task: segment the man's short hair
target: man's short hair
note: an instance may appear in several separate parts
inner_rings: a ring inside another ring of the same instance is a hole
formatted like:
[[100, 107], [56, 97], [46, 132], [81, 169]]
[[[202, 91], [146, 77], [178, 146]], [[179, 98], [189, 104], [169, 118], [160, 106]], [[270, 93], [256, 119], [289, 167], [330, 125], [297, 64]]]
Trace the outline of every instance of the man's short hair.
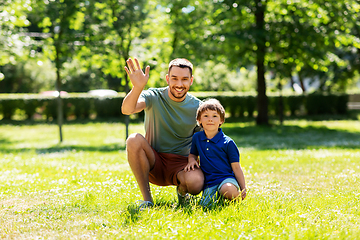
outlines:
[[190, 70], [190, 74], [192, 77], [193, 65], [189, 60], [188, 60], [184, 58], [177, 58], [173, 60], [169, 63], [168, 73], [170, 73], [171, 68], [174, 66], [182, 68], [188, 68]]
[[224, 122], [225, 122], [225, 110], [224, 108], [218, 100], [213, 98], [211, 98], [206, 100], [198, 107], [196, 115], [196, 119], [199, 121], [201, 116], [205, 111], [210, 110], [216, 111], [220, 116], [221, 121]]

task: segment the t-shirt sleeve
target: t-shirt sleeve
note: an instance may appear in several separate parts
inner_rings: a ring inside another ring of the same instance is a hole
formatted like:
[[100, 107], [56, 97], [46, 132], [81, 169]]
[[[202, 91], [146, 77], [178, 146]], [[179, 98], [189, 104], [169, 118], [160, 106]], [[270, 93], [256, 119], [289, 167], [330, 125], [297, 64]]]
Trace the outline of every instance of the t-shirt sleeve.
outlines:
[[235, 162], [239, 162], [240, 156], [240, 155], [239, 151], [234, 141], [232, 140], [230, 140], [227, 145], [227, 152], [228, 158], [230, 162], [231, 163]]
[[142, 91], [139, 97], [139, 99], [144, 99], [146, 107], [146, 108], [150, 108], [149, 107], [151, 104], [151, 95], [149, 91], [147, 89], [146, 91]]
[[139, 98], [141, 98], [145, 100], [146, 108], [150, 108], [152, 104], [152, 101], [155, 95], [153, 91], [149, 90], [145, 90], [140, 94]]

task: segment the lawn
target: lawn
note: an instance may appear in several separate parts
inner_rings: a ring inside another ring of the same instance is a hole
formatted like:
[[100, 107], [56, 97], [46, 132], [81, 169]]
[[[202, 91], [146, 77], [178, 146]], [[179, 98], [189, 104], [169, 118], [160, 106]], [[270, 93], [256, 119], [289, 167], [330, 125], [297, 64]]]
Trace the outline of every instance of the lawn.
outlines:
[[[198, 197], [187, 207], [177, 207], [175, 187], [163, 187], [151, 186], [155, 201], [155, 208], [139, 212], [136, 208], [136, 201], [142, 198], [126, 160], [125, 143], [125, 126], [121, 123], [90, 122], [86, 123], [68, 123], [63, 126], [64, 142], [58, 145], [58, 129], [55, 124], [35, 123], [0, 123], [0, 238], [11, 239], [360, 239], [360, 122], [356, 120], [322, 121], [288, 120], [281, 126], [257, 127], [254, 122], [227, 121], [223, 126], [224, 132], [235, 140], [241, 152], [241, 162], [249, 190], [247, 198], [241, 202], [222, 204], [211, 210], [205, 210], [197, 205]], [[143, 132], [143, 124], [132, 123], [129, 132]]]

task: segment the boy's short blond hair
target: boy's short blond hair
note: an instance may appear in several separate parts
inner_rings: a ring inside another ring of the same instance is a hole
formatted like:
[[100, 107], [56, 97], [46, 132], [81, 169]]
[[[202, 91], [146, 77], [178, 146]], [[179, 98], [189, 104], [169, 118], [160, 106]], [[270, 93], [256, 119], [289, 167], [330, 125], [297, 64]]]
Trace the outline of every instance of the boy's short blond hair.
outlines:
[[225, 110], [224, 108], [218, 100], [213, 98], [211, 98], [206, 100], [198, 107], [197, 111], [196, 116], [197, 121], [199, 121], [201, 117], [201, 116], [205, 111], [210, 110], [217, 111], [217, 112], [220, 116], [221, 121], [224, 122], [225, 122]]

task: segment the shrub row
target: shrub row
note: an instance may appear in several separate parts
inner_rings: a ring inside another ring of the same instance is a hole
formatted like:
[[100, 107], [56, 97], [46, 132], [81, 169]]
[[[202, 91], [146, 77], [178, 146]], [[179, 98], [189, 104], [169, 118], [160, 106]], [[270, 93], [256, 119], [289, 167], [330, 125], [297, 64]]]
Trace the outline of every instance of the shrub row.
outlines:
[[[293, 116], [304, 114], [312, 115], [319, 114], [345, 114], [347, 111], [347, 105], [349, 96], [345, 94], [312, 94], [308, 95], [274, 96], [268, 96], [269, 104], [269, 115], [278, 115], [281, 110], [289, 113]], [[87, 94], [81, 94], [71, 93], [62, 97], [64, 119], [72, 116], [78, 118], [89, 118], [92, 114], [99, 118], [122, 117], [120, 107], [125, 94], [118, 94], [117, 96], [105, 97], [97, 97]], [[36, 114], [44, 115], [48, 119], [57, 117], [57, 98], [53, 97], [46, 97], [35, 94], [0, 94], [0, 113], [2, 113], [4, 119], [11, 119], [17, 109], [23, 110], [27, 118], [31, 118]], [[253, 117], [256, 110], [256, 97], [253, 95], [240, 95], [239, 93], [229, 92], [220, 93], [214, 92], [194, 92], [193, 94], [201, 99], [216, 98], [222, 103], [226, 110], [231, 116], [238, 117], [246, 116]], [[143, 117], [143, 114], [139, 114], [138, 117]]]
[[[99, 118], [120, 117], [122, 116], [120, 108], [124, 95], [120, 93], [118, 96], [104, 97], [97, 97], [86, 94], [70, 94], [61, 97], [62, 99], [64, 118], [67, 118], [71, 116], [78, 118], [89, 118], [93, 113]], [[24, 110], [27, 119], [31, 118], [36, 114], [45, 115], [47, 120], [50, 118], [57, 119], [57, 104], [58, 98], [54, 97], [46, 97], [35, 94], [2, 94], [0, 97], [0, 112], [2, 112], [4, 119], [11, 119], [17, 109]]]
[[[292, 116], [324, 114], [346, 114], [348, 109], [347, 109], [349, 98], [349, 94], [322, 94], [314, 93], [316, 94], [302, 95], [292, 95], [280, 96], [274, 95], [268, 96], [268, 111], [270, 115], [279, 115], [282, 108], [283, 113], [288, 113]], [[222, 103], [226, 110], [231, 116], [240, 117], [244, 116], [246, 112], [248, 117], [253, 117], [257, 104], [255, 95], [242, 95], [235, 93], [193, 93], [201, 99], [212, 98], [216, 98]]]

